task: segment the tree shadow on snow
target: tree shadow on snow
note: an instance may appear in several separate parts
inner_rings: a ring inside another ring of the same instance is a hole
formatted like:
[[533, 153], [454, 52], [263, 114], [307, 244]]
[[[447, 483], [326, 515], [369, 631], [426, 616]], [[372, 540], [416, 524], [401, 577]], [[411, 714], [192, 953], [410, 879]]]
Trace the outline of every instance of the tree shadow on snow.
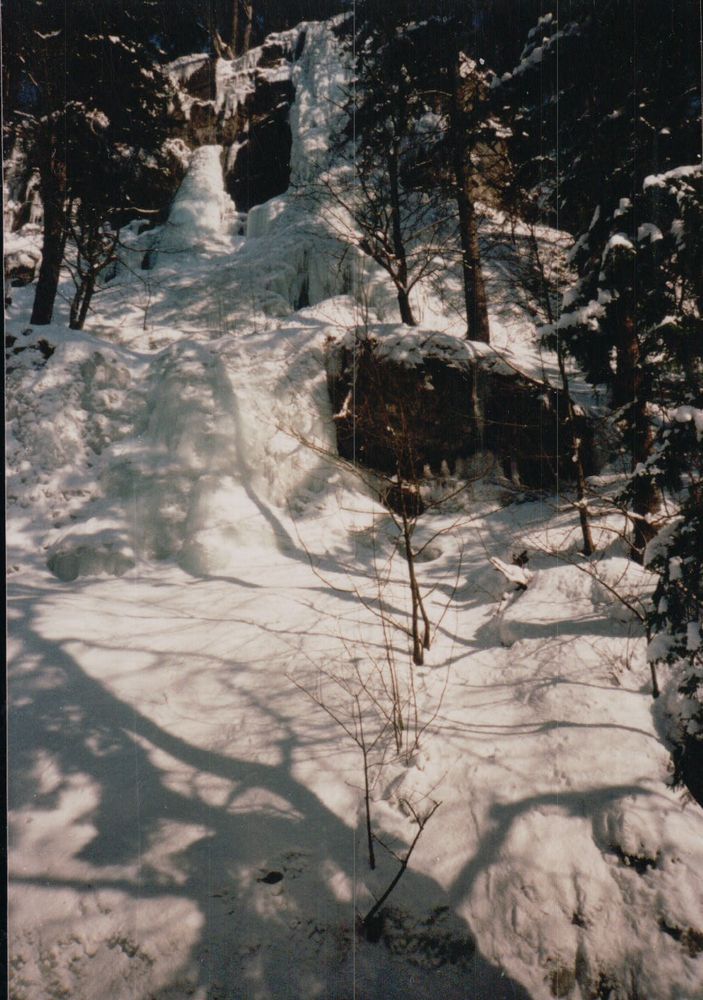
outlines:
[[[29, 590], [14, 605], [14, 634], [24, 639], [29, 655], [13, 678], [9, 736], [11, 809], [58, 810], [60, 797], [72, 778], [88, 779], [98, 793], [80, 816], [81, 838], [70, 860], [63, 854], [37, 875], [13, 874], [14, 884], [73, 889], [89, 902], [97, 892], [117, 890], [134, 902], [182, 900], [194, 905], [202, 922], [197, 939], [167, 984], [156, 988], [150, 982], [134, 995], [165, 1000], [190, 994], [210, 1000], [321, 996], [342, 1000], [352, 995], [355, 974], [357, 998], [425, 996], [431, 987], [446, 997], [472, 997], [478, 1000], [529, 1000], [526, 991], [480, 955], [465, 927], [468, 959], [460, 969], [430, 971], [405, 963], [382, 946], [357, 940], [354, 927], [354, 903], [336, 891], [331, 872], [351, 886], [364, 858], [356, 857], [355, 832], [294, 776], [301, 741], [274, 708], [260, 705], [281, 737], [275, 740], [276, 763], [262, 763], [199, 747], [159, 724], [85, 672], [65, 647], [43, 638], [32, 609], [42, 592]], [[428, 909], [448, 903], [435, 881], [409, 870], [394, 903]], [[151, 848], [160, 844], [167, 824], [197, 831], [169, 855], [167, 869], [150, 864]], [[60, 779], [48, 793], [36, 786], [37, 755], [52, 761]], [[228, 794], [205, 798], [198, 793], [201, 782], [216, 781]], [[76, 865], [87, 866], [85, 875], [76, 876]], [[113, 650], [114, 657], [138, 654]], [[260, 881], [271, 871], [276, 879]], [[71, 831], [62, 834], [70, 844]]]

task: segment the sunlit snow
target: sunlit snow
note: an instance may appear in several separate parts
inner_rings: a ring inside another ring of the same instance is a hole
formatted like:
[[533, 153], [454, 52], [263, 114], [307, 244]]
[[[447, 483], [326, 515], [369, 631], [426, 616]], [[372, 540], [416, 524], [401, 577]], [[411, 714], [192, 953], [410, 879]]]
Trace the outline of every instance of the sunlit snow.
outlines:
[[[12, 996], [17, 1000], [300, 998], [544, 998], [579, 995], [577, 982], [616, 982], [619, 996], [656, 1000], [695, 1000], [703, 977], [703, 814], [668, 786], [669, 753], [650, 694], [645, 635], [637, 615], [652, 589], [652, 576], [623, 557], [614, 522], [600, 526], [598, 559], [587, 568], [579, 552], [577, 512], [554, 496], [507, 504], [499, 481], [476, 483], [457, 503], [419, 520], [417, 544], [429, 543], [418, 569], [434, 631], [425, 666], [412, 668], [405, 639], [376, 615], [379, 581], [388, 573], [385, 602], [396, 619], [407, 621], [409, 597], [395, 529], [369, 483], [338, 461], [325, 370], [326, 344], [370, 323], [388, 356], [406, 361], [428, 349], [448, 358], [486, 349], [465, 343], [458, 315], [427, 286], [418, 296], [422, 325], [404, 338], [396, 322], [393, 292], [374, 272], [370, 299], [362, 296], [364, 259], [346, 250], [328, 215], [299, 189], [315, 175], [344, 73], [330, 29], [311, 24], [295, 74], [292, 172], [297, 188], [250, 211], [244, 237], [233, 224], [235, 209], [224, 189], [219, 147], [198, 149], [163, 230], [128, 234], [132, 249], [116, 277], [99, 291], [85, 332], [68, 331], [63, 307], [52, 326], [27, 330], [33, 288], [14, 289], [8, 327], [25, 348], [7, 366], [7, 439], [11, 941]], [[390, 745], [373, 755], [371, 799], [379, 838], [401, 855], [416, 833], [411, 813], [440, 802], [389, 905], [384, 944], [362, 940], [355, 925], [394, 875], [397, 863], [380, 845], [374, 873], [366, 857], [360, 752], [344, 731], [361, 678], [377, 679], [390, 641], [402, 683], [415, 686], [417, 709], [403, 754]], [[495, 346], [522, 370], [555, 372], [554, 358], [538, 356], [532, 318], [511, 300], [509, 275], [488, 262]], [[525, 549], [530, 563], [517, 580], [513, 557]], [[43, 337], [56, 349], [45, 363], [36, 347]], [[545, 230], [539, 236], [563, 252], [563, 237]], [[197, 60], [183, 59], [178, 72], [190, 74]], [[677, 419], [700, 421], [688, 408]]]

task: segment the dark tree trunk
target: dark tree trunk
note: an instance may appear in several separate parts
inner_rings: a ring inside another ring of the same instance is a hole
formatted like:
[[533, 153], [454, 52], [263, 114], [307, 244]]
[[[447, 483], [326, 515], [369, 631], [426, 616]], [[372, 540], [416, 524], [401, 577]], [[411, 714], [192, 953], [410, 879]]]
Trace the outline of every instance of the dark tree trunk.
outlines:
[[397, 296], [400, 314], [402, 323], [409, 326], [416, 326], [417, 324], [413, 314], [408, 292], [405, 288], [398, 288]]
[[[589, 558], [595, 551], [587, 507], [587, 481], [584, 468], [581, 439], [579, 438], [574, 405], [571, 395], [562, 341], [558, 338], [556, 350], [562, 388], [567, 408], [570, 449], [576, 472], [577, 502], [583, 542], [583, 554]], [[551, 297], [551, 292], [535, 232], [531, 226], [530, 235], [531, 256], [539, 272], [540, 292], [550, 327], [554, 322], [554, 316]]]
[[[648, 521], [648, 516], [656, 513], [660, 509], [661, 499], [659, 492], [648, 475], [635, 476], [633, 483], [633, 513], [637, 516], [634, 529], [632, 555], [637, 562], [643, 562], [645, 546], [656, 535], [656, 528]], [[651, 454], [654, 441], [654, 432], [646, 408], [646, 402], [642, 396], [635, 399], [633, 410], [633, 453], [632, 457], [633, 471], [640, 464], [644, 464]]]
[[83, 297], [84, 287], [82, 282], [77, 288], [70, 306], [69, 323], [69, 329], [80, 329], [79, 322], [79, 316]]
[[[628, 404], [627, 431], [629, 437], [633, 472], [648, 459], [652, 450], [654, 434], [647, 410], [647, 403], [641, 355], [635, 320], [629, 309], [627, 314], [620, 317], [620, 341], [617, 348], [617, 377], [614, 389], [614, 397], [619, 405]], [[634, 476], [632, 512], [636, 516], [631, 553], [633, 559], [642, 562], [646, 545], [656, 532], [646, 518], [660, 508], [660, 496], [649, 476]]]
[[[634, 381], [633, 358], [627, 333], [621, 334], [615, 348], [615, 374], [612, 385], [612, 405], [615, 410], [630, 403], [633, 397], [633, 385]], [[630, 316], [622, 319], [618, 316], [618, 324], [621, 331], [625, 331], [627, 324], [633, 322]]]
[[253, 3], [247, 2], [244, 0], [244, 13], [245, 17], [244, 30], [244, 35], [242, 47], [242, 53], [246, 53], [251, 48], [251, 40], [253, 25], [254, 12]]
[[470, 155], [466, 140], [465, 111], [462, 106], [461, 83], [458, 64], [453, 67], [450, 118], [450, 139], [452, 151], [455, 192], [459, 218], [459, 230], [461, 250], [462, 275], [467, 323], [467, 339], [490, 344], [490, 333], [485, 286], [482, 273], [478, 229], [471, 188]]
[[[595, 551], [587, 507], [587, 482], [584, 467], [581, 446], [581, 441], [578, 435], [574, 405], [570, 395], [568, 378], [563, 351], [560, 344], [557, 344], [557, 356], [563, 391], [567, 409], [571, 451], [576, 473], [577, 499], [579, 518], [583, 541], [583, 554], [589, 558]], [[552, 318], [550, 314], [549, 319], [551, 324]]]
[[406, 325], [417, 326], [412, 310], [409, 296], [407, 256], [402, 231], [400, 200], [399, 166], [400, 154], [399, 143], [394, 142], [390, 151], [388, 163], [393, 252], [395, 257], [395, 266], [391, 273], [397, 289], [397, 294], [402, 323]]
[[487, 300], [481, 265], [477, 223], [473, 205], [464, 185], [460, 184], [457, 191], [457, 201], [460, 221], [463, 281], [467, 319], [467, 339], [486, 343], [490, 343], [490, 331], [487, 307]]
[[[413, 519], [413, 514], [408, 512], [406, 505], [407, 501], [401, 491], [401, 502], [404, 549], [408, 572], [408, 577], [411, 595], [411, 624], [414, 664], [420, 666], [424, 665], [424, 651], [430, 649], [430, 623], [425, 608], [415, 571], [415, 558], [412, 546], [412, 534], [411, 523]], [[420, 617], [423, 625], [422, 635], [420, 629]], [[402, 482], [399, 471], [398, 481]]]
[[96, 275], [91, 272], [85, 279], [82, 290], [80, 304], [75, 321], [76, 325], [73, 325], [73, 306], [72, 309], [72, 315], [71, 328], [81, 330], [85, 327], [84, 326], [95, 289], [96, 281]]
[[238, 45], [239, 39], [240, 9], [240, 0], [233, 0], [232, 5], [232, 18], [231, 41], [230, 46], [233, 56], [236, 57], [239, 53]]
[[51, 323], [58, 286], [66, 239], [65, 194], [65, 169], [62, 163], [58, 166], [54, 164], [42, 168], [40, 173], [42, 198], [44, 203], [44, 212], [42, 258], [30, 322], [34, 325], [46, 325]]
[[218, 58], [226, 59], [230, 60], [234, 58], [234, 53], [230, 45], [227, 45], [223, 40], [217, 28], [215, 28], [212, 37], [212, 41], [215, 52]]

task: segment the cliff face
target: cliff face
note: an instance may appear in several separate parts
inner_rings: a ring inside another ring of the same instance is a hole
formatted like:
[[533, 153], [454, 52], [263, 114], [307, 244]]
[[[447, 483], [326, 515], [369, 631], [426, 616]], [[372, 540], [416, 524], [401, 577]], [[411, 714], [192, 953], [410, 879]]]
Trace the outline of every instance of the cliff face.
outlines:
[[296, 91], [293, 78], [293, 68], [304, 52], [307, 33], [305, 24], [289, 31], [269, 36], [261, 46], [234, 60], [214, 59], [206, 55], [186, 56], [170, 64], [169, 73], [177, 89], [172, 112], [176, 134], [190, 146], [219, 145], [225, 149], [224, 168], [226, 188], [239, 211], [245, 211], [286, 191], [290, 183], [292, 138], [289, 118]]
[[[182, 139], [191, 149], [214, 144], [223, 146], [226, 152], [225, 171], [229, 192], [242, 212], [283, 192], [288, 188], [292, 144], [289, 112], [295, 97], [293, 67], [303, 54], [307, 35], [306, 24], [291, 30], [270, 35], [263, 44], [234, 60], [218, 59], [202, 52], [181, 57], [165, 68], [176, 90], [171, 109], [173, 137]], [[16, 147], [5, 164], [5, 232], [12, 232], [28, 224], [41, 224], [42, 212], [35, 174], [20, 147]], [[184, 173], [175, 169], [172, 177], [164, 179], [172, 197]]]
[[[302, 25], [291, 30], [269, 36], [262, 45], [233, 60], [215, 58], [203, 53], [184, 56], [171, 63], [166, 70], [176, 91], [170, 108], [172, 138], [166, 143], [158, 167], [145, 172], [142, 206], [164, 212], [176, 193], [188, 163], [188, 150], [216, 144], [224, 149], [223, 166], [226, 190], [241, 213], [287, 191], [290, 182], [292, 141], [290, 110], [295, 98], [294, 67], [304, 53], [309, 27]], [[7, 160], [4, 173], [4, 228], [7, 235], [23, 231], [5, 250], [4, 262], [7, 284], [24, 285], [35, 279], [41, 259], [40, 245], [43, 210], [36, 173], [19, 145]]]

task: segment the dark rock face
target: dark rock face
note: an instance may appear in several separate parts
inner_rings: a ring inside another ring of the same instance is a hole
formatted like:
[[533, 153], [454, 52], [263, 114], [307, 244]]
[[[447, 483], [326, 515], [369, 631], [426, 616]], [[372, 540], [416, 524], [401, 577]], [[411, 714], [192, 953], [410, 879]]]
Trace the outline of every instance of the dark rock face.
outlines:
[[[675, 747], [673, 754], [675, 769], [675, 774], [697, 802], [703, 807], [703, 740], [699, 739], [694, 736], [688, 736], [684, 741]], [[703, 950], [703, 942], [701, 944]]]
[[205, 56], [202, 63], [189, 77], [187, 89], [189, 94], [202, 101], [214, 101], [216, 94], [215, 62], [209, 57]]
[[255, 205], [263, 203], [287, 190], [290, 182], [290, 164], [292, 140], [290, 127], [287, 121], [271, 120], [252, 126], [249, 140], [238, 153], [234, 168], [226, 177], [226, 187], [239, 211], [247, 211]]
[[245, 211], [287, 191], [290, 182], [292, 137], [289, 121], [289, 110], [295, 96], [295, 91], [290, 79], [272, 82], [263, 78], [256, 81], [256, 87], [251, 97], [237, 114], [240, 128], [235, 139], [241, 146], [225, 178], [227, 189], [238, 210]]
[[[502, 370], [490, 357], [464, 361], [428, 355], [421, 365], [408, 366], [378, 355], [373, 340], [362, 341], [354, 352], [335, 343], [328, 347], [328, 388], [334, 409], [339, 454], [379, 471], [412, 480], [422, 476], [425, 465], [437, 474], [443, 461], [451, 466], [480, 452], [491, 451], [507, 475], [532, 489], [553, 489], [558, 480], [573, 481], [574, 467], [569, 449], [566, 400], [560, 392], [521, 373]], [[581, 416], [577, 430], [582, 441], [587, 475], [594, 472], [589, 421]]]
[[453, 369], [429, 357], [422, 368], [407, 366], [384, 359], [377, 358], [372, 341], [364, 341], [354, 354], [346, 347], [330, 346], [331, 351], [339, 350], [338, 364], [327, 366], [331, 373], [335, 368], [338, 374], [327, 377], [335, 417], [339, 454], [346, 458], [355, 457], [369, 467], [394, 475], [399, 467], [405, 478], [421, 475], [424, 464], [438, 470], [443, 459], [451, 464], [480, 448], [479, 430], [470, 402], [473, 390], [472, 372]]

